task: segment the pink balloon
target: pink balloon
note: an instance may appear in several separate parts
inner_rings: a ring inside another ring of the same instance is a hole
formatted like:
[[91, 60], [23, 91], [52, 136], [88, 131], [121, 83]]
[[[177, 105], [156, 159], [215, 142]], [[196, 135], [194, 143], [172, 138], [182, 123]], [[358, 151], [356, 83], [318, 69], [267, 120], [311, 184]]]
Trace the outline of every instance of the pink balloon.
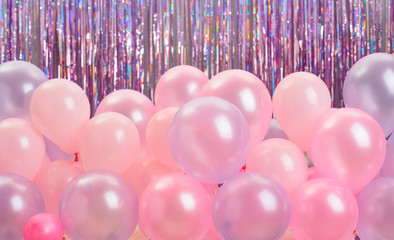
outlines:
[[55, 79], [42, 83], [34, 92], [31, 100], [30, 109], [33, 122], [42, 133], [49, 139], [54, 142], [64, 151], [71, 154], [77, 153], [79, 150], [78, 146], [80, 134], [83, 126], [90, 118], [90, 106], [89, 101], [84, 91], [76, 84], [70, 81], [63, 79]]
[[34, 182], [41, 192], [44, 199], [45, 204], [46, 208], [46, 212], [58, 216], [59, 201], [64, 190], [67, 184], [75, 177], [85, 171], [83, 169], [78, 163], [68, 160], [57, 160], [49, 163], [41, 168], [36, 177]]
[[385, 155], [386, 143], [383, 131], [375, 119], [361, 110], [350, 108], [343, 108], [329, 113], [317, 124], [313, 138], [310, 152], [311, 159], [316, 169], [322, 177], [327, 177], [339, 180], [355, 194], [357, 193], [371, 181], [375, 178], [383, 163]]
[[352, 233], [357, 225], [358, 215], [358, 209], [356, 200], [354, 196], [350, 191], [334, 179], [319, 178], [308, 181], [295, 191], [291, 199], [292, 211], [290, 226], [291, 231], [295, 238], [309, 240], [315, 239], [324, 240], [346, 240]]
[[64, 233], [63, 227], [59, 219], [55, 216], [51, 214], [45, 213], [41, 213], [35, 215], [28, 220], [24, 228], [23, 235], [25, 240], [62, 240]]
[[169, 146], [174, 159], [183, 171], [202, 182], [215, 183], [220, 183], [234, 175], [239, 171], [244, 164], [246, 160], [249, 148], [250, 135], [246, 120], [240, 111], [232, 104], [222, 99], [215, 97], [201, 97], [188, 102], [176, 113], [169, 130]]
[[16, 118], [11, 118], [0, 121], [0, 172], [10, 172], [19, 174], [31, 180], [34, 178], [42, 164], [45, 156], [45, 143], [42, 136], [30, 123], [25, 120]]
[[179, 107], [188, 101], [199, 96], [200, 92], [203, 87], [209, 80], [207, 76], [200, 70], [192, 66], [184, 65], [180, 65], [182, 66], [177, 66], [170, 69], [161, 76], [157, 84], [155, 91], [155, 102], [156, 106], [160, 109], [170, 107]]
[[158, 178], [147, 187], [141, 197], [139, 209], [140, 221], [140, 226], [150, 239], [155, 240], [191, 240], [202, 239], [207, 232], [210, 225], [210, 216], [211, 204], [208, 194], [204, 188], [200, 183], [186, 175], [180, 174], [171, 174]]
[[291, 196], [296, 189], [307, 180], [308, 166], [304, 153], [293, 143], [287, 140], [279, 138], [274, 138], [263, 141], [253, 149], [250, 151], [246, 165], [246, 172], [256, 172], [263, 173], [271, 177], [283, 186], [288, 194]]
[[137, 129], [131, 120], [119, 113], [112, 112], [108, 112], [97, 115], [88, 121], [81, 136], [80, 147], [80, 152], [82, 161], [85, 168], [89, 170], [94, 169], [103, 169], [110, 170], [119, 174], [122, 174], [136, 161], [140, 145], [138, 131]]
[[273, 94], [273, 112], [280, 125], [286, 133], [290, 140], [296, 144], [301, 150], [305, 151], [309, 150], [313, 133], [314, 127], [317, 123], [325, 114], [329, 112], [331, 105], [331, 98], [329, 90], [323, 81], [315, 75], [305, 72], [297, 72], [289, 75], [279, 82]]
[[272, 115], [272, 106], [270, 94], [260, 78], [246, 71], [233, 69], [231, 70], [224, 71], [214, 76], [208, 83], [202, 92], [201, 96], [216, 96], [228, 101], [236, 106], [243, 114], [247, 121], [249, 127], [251, 138], [251, 148], [264, 139], [269, 127]]

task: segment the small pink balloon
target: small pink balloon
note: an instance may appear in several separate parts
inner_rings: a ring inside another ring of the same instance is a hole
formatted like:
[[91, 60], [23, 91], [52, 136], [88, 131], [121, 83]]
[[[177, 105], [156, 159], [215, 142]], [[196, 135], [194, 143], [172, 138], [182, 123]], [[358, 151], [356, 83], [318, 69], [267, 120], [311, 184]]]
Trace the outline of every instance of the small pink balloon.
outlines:
[[291, 199], [292, 211], [290, 226], [291, 231], [296, 239], [345, 240], [351, 235], [357, 225], [358, 215], [358, 209], [356, 200], [353, 194], [346, 188], [336, 180], [323, 178], [318, 178], [308, 181], [295, 191]]
[[67, 153], [73, 154], [79, 151], [78, 147], [80, 134], [83, 126], [90, 118], [90, 106], [89, 101], [84, 91], [76, 84], [70, 81], [63, 79], [53, 79], [43, 83], [34, 91], [30, 105], [30, 109], [33, 122], [42, 133], [49, 139], [57, 144], [61, 149]]
[[296, 144], [301, 150], [305, 151], [309, 150], [313, 133], [314, 127], [317, 123], [325, 114], [329, 112], [331, 105], [331, 95], [326, 85], [320, 78], [313, 74], [306, 72], [297, 72], [289, 75], [279, 82], [273, 94], [273, 112], [280, 125], [286, 133], [290, 140]]
[[179, 174], [171, 174], [158, 178], [147, 187], [141, 197], [139, 209], [140, 221], [140, 225], [144, 232], [150, 238], [154, 240], [191, 240], [202, 239], [206, 234], [210, 225], [210, 219], [211, 203], [207, 192], [201, 184], [187, 175]]
[[80, 147], [80, 152], [82, 161], [85, 168], [89, 170], [96, 169], [103, 169], [112, 171], [122, 175], [131, 165], [136, 161], [140, 146], [138, 130], [137, 129], [131, 120], [119, 113], [112, 112], [108, 112], [97, 115], [88, 121], [81, 136]]
[[0, 172], [10, 172], [19, 174], [31, 180], [34, 178], [42, 164], [45, 156], [45, 144], [44, 139], [40, 133], [30, 123], [25, 120], [16, 118], [11, 118], [0, 121]]
[[35, 215], [28, 220], [24, 228], [23, 235], [25, 240], [62, 240], [64, 233], [63, 227], [59, 219], [55, 216], [51, 214], [45, 213], [41, 213]]
[[184, 65], [176, 66], [170, 69], [161, 76], [157, 84], [155, 91], [155, 102], [156, 106], [160, 109], [171, 107], [179, 107], [187, 102], [192, 99], [198, 97], [203, 87], [209, 80], [207, 76], [200, 70], [192, 66]]

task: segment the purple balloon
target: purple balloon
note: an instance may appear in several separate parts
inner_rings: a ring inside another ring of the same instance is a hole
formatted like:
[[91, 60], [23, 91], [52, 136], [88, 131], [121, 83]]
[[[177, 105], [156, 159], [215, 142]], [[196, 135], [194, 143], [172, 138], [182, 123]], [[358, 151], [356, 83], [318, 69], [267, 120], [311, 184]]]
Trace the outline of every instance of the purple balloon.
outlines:
[[394, 239], [394, 177], [384, 177], [373, 181], [364, 188], [357, 197], [357, 201], [359, 208], [359, 221], [356, 230], [361, 239], [369, 240], [370, 239], [389, 240]]
[[288, 138], [286, 134], [281, 127], [278, 122], [275, 118], [272, 118], [270, 124], [269, 128], [266, 135], [265, 136], [264, 140], [270, 139], [273, 138], [282, 138], [288, 140]]
[[128, 239], [133, 232], [137, 224], [138, 218], [138, 201], [137, 196], [132, 186], [126, 180], [116, 173], [104, 170], [92, 170], [81, 174], [74, 178], [66, 187], [62, 195], [59, 205], [59, 215], [65, 231], [71, 239], [86, 240]]
[[30, 120], [30, 100], [34, 90], [42, 83], [48, 79], [46, 75], [37, 67], [29, 62], [21, 61], [11, 61], [0, 64], [0, 121], [7, 118], [15, 117]]
[[212, 216], [214, 225], [217, 231], [224, 239], [229, 240], [247, 239], [250, 240], [274, 240], [279, 239], [286, 231], [290, 221], [291, 213], [291, 209], [289, 197], [283, 187], [271, 178], [258, 173], [241, 173], [224, 183], [219, 189], [213, 203]]
[[8, 173], [0, 173], [0, 239], [15, 240], [23, 240], [23, 230], [26, 223], [32, 216], [45, 211], [44, 202], [39, 190], [31, 181], [24, 177], [16, 174]]
[[380, 171], [380, 175], [381, 177], [390, 176], [394, 176], [394, 136], [391, 136], [388, 140], [386, 144], [386, 153], [384, 162], [382, 167]]

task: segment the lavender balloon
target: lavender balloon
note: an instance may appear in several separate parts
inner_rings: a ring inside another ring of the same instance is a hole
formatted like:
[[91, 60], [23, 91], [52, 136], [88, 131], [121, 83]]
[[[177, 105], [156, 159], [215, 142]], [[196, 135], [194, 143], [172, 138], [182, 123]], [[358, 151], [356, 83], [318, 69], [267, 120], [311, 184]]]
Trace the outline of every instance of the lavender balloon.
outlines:
[[40, 192], [36, 186], [31, 181], [24, 177], [16, 174], [6, 173], [0, 173], [0, 239], [15, 240], [23, 240], [23, 231], [25, 224], [32, 216], [45, 211], [44, 202]]
[[269, 128], [265, 136], [264, 140], [270, 139], [273, 138], [282, 138], [288, 140], [288, 138], [286, 134], [279, 124], [277, 120], [274, 118], [272, 118], [270, 123]]

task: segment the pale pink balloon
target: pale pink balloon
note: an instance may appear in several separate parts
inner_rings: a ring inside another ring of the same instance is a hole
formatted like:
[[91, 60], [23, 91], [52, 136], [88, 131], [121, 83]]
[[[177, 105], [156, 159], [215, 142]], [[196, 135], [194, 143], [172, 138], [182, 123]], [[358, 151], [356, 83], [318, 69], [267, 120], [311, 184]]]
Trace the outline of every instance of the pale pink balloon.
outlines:
[[329, 112], [331, 105], [331, 95], [326, 85], [320, 78], [313, 74], [306, 72], [297, 72], [289, 75], [279, 82], [273, 94], [273, 113], [280, 125], [287, 135], [290, 141], [294, 142], [301, 150], [305, 151], [309, 150], [313, 133], [314, 127], [317, 123], [325, 114]]
[[268, 130], [272, 116], [272, 106], [270, 94], [261, 79], [251, 73], [243, 70], [234, 69], [221, 72], [213, 77], [204, 88], [200, 96], [215, 96], [228, 101], [236, 106], [243, 114], [247, 121], [249, 127], [251, 138], [251, 147], [255, 146], [258, 143], [263, 140]]
[[112, 112], [108, 112], [97, 115], [88, 121], [81, 135], [80, 148], [81, 159], [86, 170], [99, 169], [103, 169], [112, 171], [122, 175], [131, 165], [136, 161], [140, 146], [138, 130], [130, 119], [119, 113]]
[[322, 177], [327, 177], [339, 180], [355, 194], [362, 190], [370, 181], [374, 179], [382, 166], [385, 156], [386, 146], [386, 142], [384, 134], [378, 122], [368, 114], [361, 110], [350, 108], [342, 108], [328, 114], [317, 124], [313, 138], [310, 153], [311, 159], [316, 169]]
[[306, 240], [318, 239], [321, 240], [346, 240], [352, 233], [357, 225], [358, 215], [358, 209], [356, 200], [352, 192], [346, 188], [336, 180], [323, 178], [319, 178], [308, 181], [295, 191], [291, 199], [292, 215], [290, 225], [290, 229], [295, 239]]
[[76, 84], [70, 81], [63, 79], [53, 79], [43, 83], [34, 91], [30, 105], [30, 109], [33, 122], [42, 133], [49, 139], [54, 142], [64, 151], [68, 153], [73, 154], [79, 151], [78, 147], [80, 134], [83, 126], [90, 118], [90, 106], [89, 101], [84, 91]]
[[21, 175], [31, 180], [34, 178], [43, 163], [45, 155], [45, 144], [43, 136], [33, 127], [33, 125], [25, 120], [16, 118], [11, 118], [0, 121], [0, 172], [9, 172]]
[[287, 140], [279, 138], [273, 138], [264, 141], [259, 144], [253, 149], [250, 152], [247, 160], [246, 167], [246, 172], [256, 172], [263, 173], [273, 178], [284, 187], [287, 193], [291, 196], [296, 189], [307, 180], [308, 168], [307, 161], [303, 152], [293, 143]]
[[203, 87], [209, 80], [207, 76], [199, 69], [192, 66], [184, 65], [179, 65], [181, 66], [176, 66], [170, 69], [161, 76], [157, 84], [155, 91], [155, 105], [160, 109], [170, 107], [179, 107], [188, 101], [199, 96], [200, 92]]
[[46, 212], [58, 216], [58, 212], [60, 199], [64, 189], [71, 180], [78, 175], [85, 171], [83, 169], [79, 164], [69, 160], [56, 160], [48, 163], [40, 169], [34, 181], [35, 184], [39, 189], [42, 194], [45, 204], [46, 208]]

